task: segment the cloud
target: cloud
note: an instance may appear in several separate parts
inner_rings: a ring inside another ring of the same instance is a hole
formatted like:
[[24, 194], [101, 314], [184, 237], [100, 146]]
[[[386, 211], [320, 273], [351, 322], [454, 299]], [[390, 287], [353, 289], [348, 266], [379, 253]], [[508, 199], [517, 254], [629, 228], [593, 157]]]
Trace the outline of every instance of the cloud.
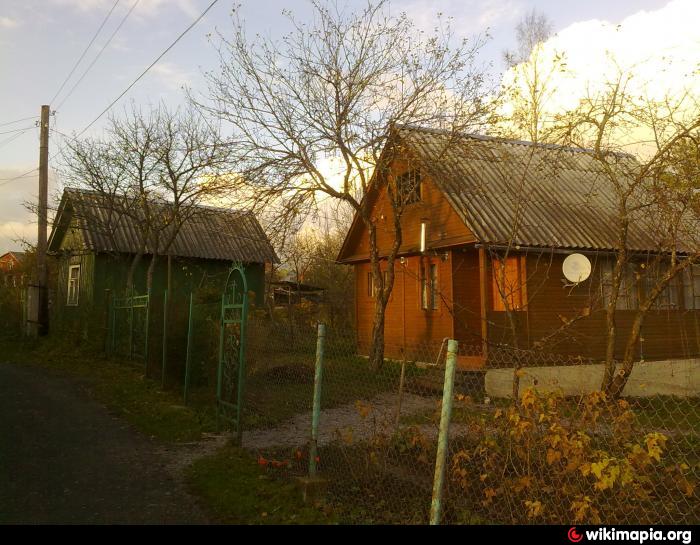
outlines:
[[483, 32], [489, 27], [509, 22], [514, 22], [521, 14], [523, 9], [520, 1], [516, 0], [443, 0], [439, 4], [431, 0], [408, 0], [407, 2], [397, 4], [398, 9], [405, 12], [417, 27], [425, 31], [431, 31], [436, 25], [438, 12], [445, 16], [453, 18], [453, 28], [465, 34]]
[[[189, 17], [193, 18], [200, 14], [195, 0], [140, 0], [139, 4], [136, 8], [135, 12], [142, 18], [150, 18], [159, 15], [163, 9], [174, 5], [181, 11]], [[105, 12], [109, 10], [113, 4], [113, 0], [50, 0], [55, 4], [71, 8], [81, 12], [85, 12], [100, 11]], [[134, 2], [130, 2], [122, 9], [129, 9]]]
[[[544, 66], [558, 54], [565, 54], [566, 71], [554, 74], [550, 88], [554, 90], [544, 109], [551, 115], [576, 107], [581, 98], [603, 91], [607, 83], [614, 80], [620, 72], [633, 74], [628, 90], [641, 96], [657, 100], [668, 97], [682, 97], [687, 91], [697, 96], [700, 91], [700, 27], [696, 24], [700, 17], [700, 3], [696, 0], [674, 0], [656, 11], [640, 11], [626, 18], [619, 25], [603, 20], [591, 20], [575, 23], [562, 30], [543, 44], [540, 56]], [[527, 68], [520, 66], [505, 72], [503, 79], [503, 85], [513, 84], [518, 72]]]
[[192, 74], [189, 72], [180, 68], [177, 64], [170, 62], [160, 62], [151, 69], [151, 73], [160, 79], [166, 87], [172, 90], [176, 90], [191, 84]]
[[3, 28], [9, 29], [17, 27], [21, 23], [16, 19], [12, 19], [14, 18], [4, 16], [0, 16], [0, 27]]
[[37, 225], [32, 225], [27, 221], [23, 222], [17, 221], [9, 221], [5, 222], [0, 222], [0, 254], [4, 253], [11, 250], [18, 250], [22, 249], [22, 241], [29, 241], [33, 242], [36, 238]]

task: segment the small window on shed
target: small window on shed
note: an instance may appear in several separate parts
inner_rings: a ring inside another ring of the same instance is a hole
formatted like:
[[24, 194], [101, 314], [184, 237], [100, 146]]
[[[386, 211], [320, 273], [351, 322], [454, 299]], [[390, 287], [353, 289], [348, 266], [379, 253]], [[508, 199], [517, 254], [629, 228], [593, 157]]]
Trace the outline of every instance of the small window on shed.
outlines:
[[67, 306], [77, 306], [79, 298], [80, 269], [80, 265], [70, 265], [68, 273], [67, 300]]
[[404, 205], [420, 202], [421, 198], [421, 175], [419, 170], [414, 169], [406, 172], [398, 176], [396, 180], [397, 193]]

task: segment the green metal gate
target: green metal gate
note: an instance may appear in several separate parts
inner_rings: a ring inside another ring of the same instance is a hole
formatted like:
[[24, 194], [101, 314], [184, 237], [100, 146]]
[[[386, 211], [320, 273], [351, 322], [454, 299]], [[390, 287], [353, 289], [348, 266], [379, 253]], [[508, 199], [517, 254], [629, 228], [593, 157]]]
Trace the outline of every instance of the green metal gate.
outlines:
[[238, 264], [233, 266], [229, 273], [221, 302], [219, 357], [217, 375], [217, 421], [223, 419], [232, 425], [236, 442], [240, 445], [242, 437], [242, 431], [241, 422], [245, 373], [245, 359], [246, 329], [248, 309], [248, 293], [246, 276], [242, 265]]
[[148, 363], [149, 331], [150, 297], [150, 291], [147, 295], [135, 296], [136, 295], [113, 299], [111, 312], [110, 329], [111, 352], [113, 355], [128, 356], [130, 360], [137, 359], [142, 360], [145, 368]]

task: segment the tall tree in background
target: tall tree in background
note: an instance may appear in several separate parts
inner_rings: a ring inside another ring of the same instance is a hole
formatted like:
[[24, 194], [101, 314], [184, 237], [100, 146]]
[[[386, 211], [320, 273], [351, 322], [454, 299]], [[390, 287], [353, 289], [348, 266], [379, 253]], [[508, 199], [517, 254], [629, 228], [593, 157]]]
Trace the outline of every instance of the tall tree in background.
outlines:
[[509, 137], [521, 138], [536, 142], [546, 140], [544, 111], [546, 103], [553, 93], [555, 76], [566, 69], [565, 55], [558, 53], [549, 54], [542, 45], [552, 36], [553, 24], [546, 15], [534, 9], [523, 17], [516, 28], [516, 49], [504, 51], [503, 56], [507, 71], [503, 78], [502, 99], [507, 106], [504, 112], [506, 119], [499, 120], [502, 134]]
[[[228, 123], [236, 152], [241, 194], [248, 196], [253, 208], [280, 202], [281, 221], [311, 214], [321, 199], [329, 198], [349, 205], [369, 232], [371, 269], [377, 287], [370, 364], [376, 369], [382, 364], [384, 352], [384, 315], [394, 281], [394, 261], [402, 241], [401, 220], [406, 197], [386, 179], [391, 156], [381, 154], [392, 125], [413, 123], [459, 132], [473, 128], [483, 117], [484, 74], [475, 64], [483, 39], [456, 41], [448, 24], [442, 24], [430, 35], [418, 31], [405, 14], [390, 16], [387, 0], [369, 1], [362, 10], [352, 12], [331, 1], [313, 0], [311, 24], [300, 22], [287, 12], [292, 29], [279, 43], [258, 35], [251, 41], [241, 20], [234, 14], [232, 32], [219, 35], [220, 69], [205, 74], [209, 85], [208, 98], [193, 100], [216, 119]], [[387, 281], [383, 281], [377, 237], [378, 226], [365, 196], [388, 183], [393, 212], [394, 241], [386, 253]]]
[[535, 48], [549, 39], [552, 35], [554, 26], [551, 20], [543, 13], [539, 12], [534, 8], [522, 18], [516, 27], [516, 48], [513, 50], [505, 50], [503, 53], [503, 59], [508, 69], [512, 68], [519, 64], [527, 61]]

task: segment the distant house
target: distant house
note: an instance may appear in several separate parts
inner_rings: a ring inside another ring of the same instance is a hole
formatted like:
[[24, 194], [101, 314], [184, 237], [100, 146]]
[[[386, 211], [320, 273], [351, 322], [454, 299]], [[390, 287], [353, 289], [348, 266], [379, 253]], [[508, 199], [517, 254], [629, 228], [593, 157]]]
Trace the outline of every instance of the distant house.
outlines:
[[[138, 213], [118, 213], [108, 197], [93, 191], [66, 189], [62, 196], [49, 240], [49, 253], [56, 257], [57, 281], [53, 289], [52, 306], [54, 310], [61, 309], [64, 314], [78, 314], [95, 307], [104, 307], [105, 297], [125, 294], [128, 272], [134, 256], [139, 250]], [[210, 289], [215, 298], [220, 296], [232, 263], [242, 263], [245, 267], [253, 304], [263, 301], [265, 265], [279, 260], [255, 216], [250, 212], [201, 206], [182, 226], [169, 249], [163, 253], [171, 255], [171, 295], [184, 297], [192, 290]], [[135, 294], [145, 294], [147, 271], [153, 252], [151, 245], [147, 243], [145, 252], [135, 272], [133, 288]], [[167, 255], [161, 255], [156, 261], [153, 275], [152, 292], [162, 295], [167, 285]]]
[[[612, 190], [589, 151], [472, 135], [450, 135], [444, 132], [413, 127], [398, 127], [387, 142], [393, 153], [385, 179], [366, 196], [376, 225], [382, 270], [386, 271], [387, 259], [393, 240], [393, 210], [387, 195], [387, 179], [393, 178], [398, 191], [406, 191], [407, 204], [401, 220], [403, 239], [395, 264], [395, 281], [385, 319], [386, 353], [393, 358], [421, 343], [440, 345], [444, 338], [456, 338], [460, 344], [460, 368], [479, 368], [508, 364], [495, 358], [497, 346], [527, 349], [544, 345], [550, 353], [603, 360], [606, 346], [605, 307], [608, 301], [616, 233], [614, 228], [615, 200]], [[700, 355], [700, 266], [692, 266], [660, 295], [645, 320], [636, 356], [647, 361]], [[373, 324], [375, 287], [370, 264], [368, 232], [362, 220], [354, 218], [337, 260], [354, 267], [357, 330], [361, 352], [367, 353]], [[618, 335], [614, 356], [621, 357], [641, 293], [648, 289], [639, 275], [660, 246], [641, 221], [629, 226], [629, 239], [633, 262], [625, 273], [616, 313]], [[574, 286], [562, 274], [563, 260], [573, 253], [586, 255], [593, 266], [590, 277]], [[509, 322], [503, 296], [505, 290], [517, 328]]]
[[322, 303], [324, 300], [325, 288], [320, 287], [290, 280], [271, 281], [270, 284], [273, 289], [272, 293], [275, 306], [284, 306], [301, 303], [305, 301], [313, 303]]
[[25, 286], [28, 278], [24, 265], [26, 260], [26, 253], [18, 251], [11, 251], [0, 256], [0, 285], [7, 287], [11, 287], [16, 288]]

